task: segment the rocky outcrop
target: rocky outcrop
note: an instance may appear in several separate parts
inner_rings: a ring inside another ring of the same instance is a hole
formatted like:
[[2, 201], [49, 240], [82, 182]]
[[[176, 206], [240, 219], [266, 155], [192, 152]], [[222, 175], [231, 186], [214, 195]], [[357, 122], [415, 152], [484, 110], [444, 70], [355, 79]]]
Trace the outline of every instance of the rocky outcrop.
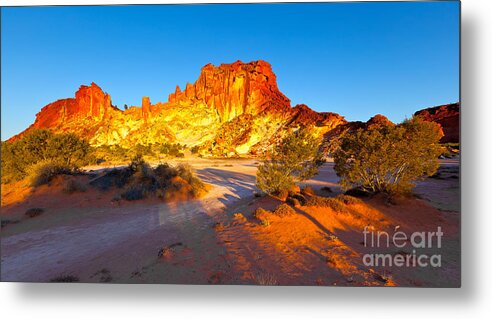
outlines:
[[296, 125], [303, 127], [304, 126], [314, 125], [319, 126], [328, 126], [329, 128], [333, 128], [339, 125], [347, 123], [344, 117], [338, 114], [329, 112], [317, 112], [311, 109], [306, 105], [300, 104], [291, 109], [291, 113], [292, 115], [290, 123]]
[[428, 121], [436, 122], [441, 125], [444, 135], [441, 140], [442, 143], [458, 143], [460, 138], [460, 103], [453, 103], [424, 109], [416, 112], [415, 115], [420, 117]]
[[383, 115], [379, 114], [377, 114], [369, 119], [366, 123], [366, 128], [368, 129], [378, 127], [391, 126], [396, 125]]
[[148, 96], [144, 96], [143, 98], [142, 96], [142, 118], [146, 121], [148, 120], [151, 114], [151, 104], [150, 99]]
[[250, 63], [237, 62], [230, 64], [222, 64], [218, 67], [208, 64], [204, 66], [198, 79], [194, 84], [187, 84], [183, 93], [177, 85], [175, 92], [169, 95], [169, 102], [184, 105], [202, 102], [210, 109], [216, 111], [222, 123], [227, 122], [243, 114], [257, 115], [265, 111], [274, 112], [288, 112], [290, 108], [290, 100], [281, 93], [277, 87], [276, 78], [269, 63], [262, 61], [258, 61]]
[[[144, 96], [140, 107], [134, 106], [124, 110], [120, 110], [112, 105], [110, 96], [94, 83], [89, 86], [81, 86], [73, 98], [59, 100], [44, 107], [36, 116], [36, 120], [27, 130], [10, 140], [15, 140], [30, 130], [37, 128], [49, 129], [55, 132], [72, 132], [86, 139], [94, 146], [117, 144], [126, 147], [132, 147], [137, 144], [170, 143], [179, 143], [189, 147], [198, 146], [203, 155], [228, 156], [247, 154], [260, 154], [279, 141], [290, 131], [301, 128], [308, 128], [313, 135], [322, 136], [328, 139], [358, 128], [392, 124], [385, 116], [377, 115], [366, 122], [347, 122], [344, 117], [335, 113], [317, 112], [302, 103], [291, 108], [290, 101], [278, 88], [275, 75], [270, 64], [264, 61], [245, 63], [238, 61], [231, 64], [223, 64], [216, 66], [208, 64], [203, 67], [198, 78], [193, 84], [189, 83], [182, 90], [178, 85], [167, 101], [152, 104], [149, 97]], [[452, 108], [447, 111], [430, 109], [419, 114], [437, 122], [447, 128], [456, 116]]]
[[34, 128], [45, 128], [57, 132], [73, 132], [89, 140], [93, 146], [118, 144], [125, 147], [131, 147], [137, 144], [165, 143], [165, 142], [185, 144], [189, 146], [200, 146], [204, 153], [220, 156], [228, 156], [237, 154], [260, 153], [282, 137], [288, 130], [311, 126], [313, 134], [321, 135], [341, 124], [347, 123], [344, 118], [334, 113], [319, 113], [302, 104], [292, 108], [289, 100], [278, 88], [275, 75], [270, 64], [264, 61], [255, 61], [247, 64], [238, 61], [231, 64], [223, 64], [219, 66], [205, 65], [194, 84], [188, 83], [182, 91], [178, 85], [174, 92], [170, 94], [167, 102], [152, 104], [149, 97], [143, 96], [141, 107], [133, 106], [123, 111], [112, 106], [110, 96], [94, 83], [89, 86], [81, 86], [73, 98], [59, 100], [44, 107], [37, 115], [34, 124], [14, 139]]
[[34, 129], [49, 129], [55, 131], [73, 131], [78, 134], [77, 126], [81, 124], [87, 124], [89, 128], [113, 117], [122, 111], [112, 105], [110, 95], [106, 93], [94, 82], [89, 86], [82, 85], [75, 94], [75, 98], [62, 99], [49, 104], [42, 108], [40, 112], [36, 114], [35, 122], [27, 129], [23, 132], [9, 139], [14, 140], [19, 138], [28, 131]]

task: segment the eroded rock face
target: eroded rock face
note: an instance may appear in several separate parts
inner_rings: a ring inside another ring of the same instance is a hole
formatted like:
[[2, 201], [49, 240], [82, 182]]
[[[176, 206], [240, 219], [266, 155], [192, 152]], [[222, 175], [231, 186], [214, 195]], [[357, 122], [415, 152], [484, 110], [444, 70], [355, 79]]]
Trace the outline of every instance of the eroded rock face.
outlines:
[[460, 103], [454, 103], [452, 104], [442, 105], [421, 110], [416, 112], [415, 115], [421, 117], [425, 120], [435, 122], [441, 125], [444, 135], [441, 140], [442, 143], [458, 143], [460, 135], [460, 125], [459, 127], [460, 119]]
[[[89, 130], [93, 127], [118, 115], [121, 111], [112, 105], [110, 95], [105, 93], [97, 84], [93, 83], [89, 86], [82, 85], [75, 94], [75, 98], [62, 99], [49, 104], [42, 108], [40, 112], [36, 114], [35, 122], [27, 129], [23, 132], [9, 139], [14, 140], [20, 137], [28, 131], [34, 129], [49, 129], [55, 131], [71, 131], [87, 138], [85, 131]], [[79, 125], [88, 125], [81, 132]]]
[[187, 84], [185, 89], [182, 93], [178, 86], [173, 94], [169, 95], [169, 103], [186, 104], [195, 103], [199, 101], [203, 102], [207, 107], [216, 111], [222, 123], [230, 121], [240, 115], [245, 114], [257, 115], [265, 111], [276, 112], [287, 112], [290, 108], [290, 100], [281, 93], [277, 87], [276, 78], [269, 63], [262, 61], [258, 61], [246, 64], [239, 61], [231, 64], [222, 64], [218, 67], [208, 64], [202, 68], [201, 73], [197, 81], [193, 84]]
[[[351, 130], [383, 125], [394, 125], [384, 115], [377, 115], [366, 122], [347, 122], [344, 117], [335, 113], [323, 112], [316, 112], [304, 104], [291, 107], [289, 99], [279, 91], [272, 68], [267, 62], [259, 61], [244, 63], [238, 61], [231, 64], [223, 64], [216, 66], [209, 64], [203, 67], [200, 75], [194, 84], [188, 83], [183, 90], [178, 85], [173, 93], [169, 94], [169, 101], [152, 104], [150, 98], [144, 95], [141, 106], [133, 106], [124, 111], [112, 106], [110, 96], [94, 83], [89, 86], [81, 86], [73, 98], [63, 99], [47, 105], [37, 114], [35, 122], [26, 131], [36, 128], [44, 128], [59, 132], [73, 132], [86, 139], [94, 146], [116, 144], [126, 147], [132, 147], [137, 144], [168, 143], [179, 143], [188, 147], [199, 146], [202, 153], [218, 156], [231, 156], [245, 154], [260, 154], [279, 141], [292, 129], [308, 128], [313, 135], [330, 139]], [[424, 110], [416, 113], [441, 124], [446, 135], [445, 141], [454, 141], [455, 137], [459, 138], [459, 105], [448, 105]]]

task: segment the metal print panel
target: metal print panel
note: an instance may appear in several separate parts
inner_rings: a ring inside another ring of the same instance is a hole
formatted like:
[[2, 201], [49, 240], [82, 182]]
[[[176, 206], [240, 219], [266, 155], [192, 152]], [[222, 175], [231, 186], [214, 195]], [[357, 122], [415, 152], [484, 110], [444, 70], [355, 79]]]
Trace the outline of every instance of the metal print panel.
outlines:
[[460, 287], [460, 118], [459, 87], [460, 3], [456, 1], [384, 2], [197, 5], [2, 7], [1, 74], [2, 147], [1, 152], [1, 280], [17, 282], [60, 282], [176, 284]]

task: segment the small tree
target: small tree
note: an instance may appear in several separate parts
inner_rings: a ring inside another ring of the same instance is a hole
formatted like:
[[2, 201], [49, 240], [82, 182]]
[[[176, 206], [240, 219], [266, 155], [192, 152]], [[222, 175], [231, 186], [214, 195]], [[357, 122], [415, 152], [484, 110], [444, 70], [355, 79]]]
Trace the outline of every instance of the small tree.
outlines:
[[410, 192], [414, 185], [415, 181], [434, 174], [439, 167], [438, 158], [442, 150], [439, 141], [443, 134], [440, 126], [435, 123], [425, 121], [419, 118], [413, 118], [395, 126], [384, 126], [366, 130], [360, 129], [343, 137], [339, 147], [334, 154], [335, 168], [343, 189], [358, 188], [372, 193], [381, 192], [390, 194]]
[[27, 133], [19, 139], [14, 142], [2, 142], [2, 158], [1, 163], [2, 183], [16, 181], [25, 178], [30, 167], [39, 162], [44, 161], [56, 162], [58, 164], [62, 164], [69, 168], [74, 168], [88, 163], [89, 153], [91, 149], [88, 143], [73, 134], [69, 133], [54, 134], [47, 130], [42, 130], [36, 129]]
[[64, 134], [55, 134], [52, 138], [48, 140], [46, 153], [47, 153], [48, 158], [55, 158], [60, 160], [61, 162], [70, 167], [73, 166], [77, 166], [86, 163], [88, 154], [91, 150], [90, 146], [88, 142], [80, 138], [76, 135], [72, 133], [66, 133]]
[[270, 159], [265, 159], [262, 165], [258, 167], [256, 181], [258, 188], [270, 194], [278, 194], [291, 188], [297, 183], [308, 179], [317, 174], [321, 154], [318, 152], [320, 141], [305, 130], [301, 130], [290, 134], [278, 145], [273, 149], [270, 155]]

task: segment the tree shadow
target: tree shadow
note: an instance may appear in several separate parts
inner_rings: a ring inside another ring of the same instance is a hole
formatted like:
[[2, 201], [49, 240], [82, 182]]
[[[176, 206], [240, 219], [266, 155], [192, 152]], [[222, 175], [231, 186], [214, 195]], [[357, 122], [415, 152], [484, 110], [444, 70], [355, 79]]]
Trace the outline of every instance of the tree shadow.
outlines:
[[223, 188], [224, 188], [231, 193], [226, 193], [219, 197], [219, 201], [224, 205], [226, 209], [235, 203], [242, 199], [249, 199], [253, 197], [253, 193], [258, 190], [255, 185], [256, 180], [256, 176], [237, 172], [212, 168], [207, 168], [203, 169], [200, 169], [196, 171], [198, 177], [210, 184]]

